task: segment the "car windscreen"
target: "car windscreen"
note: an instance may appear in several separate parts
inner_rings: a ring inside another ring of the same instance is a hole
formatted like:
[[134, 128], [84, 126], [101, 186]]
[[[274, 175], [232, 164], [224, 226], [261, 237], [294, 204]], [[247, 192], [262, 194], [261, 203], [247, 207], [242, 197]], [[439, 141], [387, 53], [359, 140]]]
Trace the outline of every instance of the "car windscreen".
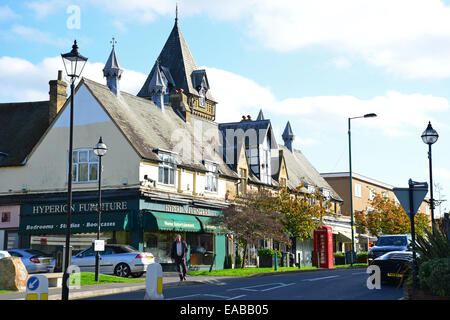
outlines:
[[24, 251], [33, 256], [34, 257], [44, 257], [49, 255], [44, 253], [38, 250], [30, 249], [25, 249]]
[[406, 246], [407, 244], [407, 242], [406, 237], [394, 236], [387, 236], [385, 237], [380, 237], [376, 243], [376, 246]]

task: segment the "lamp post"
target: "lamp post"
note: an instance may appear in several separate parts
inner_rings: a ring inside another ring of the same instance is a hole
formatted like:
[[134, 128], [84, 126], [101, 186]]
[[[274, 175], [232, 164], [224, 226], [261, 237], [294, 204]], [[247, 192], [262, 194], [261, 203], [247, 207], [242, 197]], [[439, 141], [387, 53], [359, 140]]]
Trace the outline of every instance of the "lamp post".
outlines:
[[351, 230], [352, 240], [351, 251], [350, 265], [353, 266], [353, 261], [355, 248], [354, 235], [354, 224], [353, 203], [353, 196], [352, 175], [352, 171], [351, 150], [351, 121], [352, 119], [363, 118], [369, 118], [378, 116], [374, 113], [370, 113], [363, 116], [348, 118], [348, 128], [349, 150], [349, 164], [350, 192], [350, 198]]
[[431, 146], [437, 141], [439, 136], [437, 132], [435, 131], [431, 125], [431, 122], [429, 122], [428, 126], [422, 134], [421, 137], [424, 143], [428, 145], [429, 149], [428, 154], [429, 162], [429, 166], [430, 188], [430, 202], [431, 216], [432, 228], [432, 232], [435, 233], [434, 209], [435, 205], [434, 203], [433, 192], [432, 166], [432, 155]]
[[71, 52], [61, 55], [67, 75], [70, 77], [71, 88], [70, 103], [70, 118], [69, 141], [69, 149], [68, 156], [69, 160], [68, 177], [68, 192], [67, 215], [66, 236], [64, 260], [63, 280], [62, 289], [62, 300], [68, 300], [69, 296], [69, 292], [68, 281], [69, 275], [67, 272], [69, 261], [70, 233], [72, 202], [72, 183], [73, 175], [72, 171], [73, 163], [73, 124], [74, 102], [74, 84], [77, 78], [79, 78], [88, 59], [79, 54], [76, 40], [75, 39]]
[[[97, 236], [97, 240], [100, 240], [100, 235], [101, 213], [101, 187], [102, 165], [102, 156], [106, 155], [107, 150], [107, 146], [103, 143], [102, 138], [101, 136], [99, 140], [99, 141], [93, 149], [94, 153], [98, 156], [99, 160], [98, 175], [98, 192], [99, 196], [98, 201], [98, 223]], [[99, 280], [99, 267], [100, 255], [100, 251], [97, 250], [96, 253], [95, 276], [95, 281], [98, 282]]]

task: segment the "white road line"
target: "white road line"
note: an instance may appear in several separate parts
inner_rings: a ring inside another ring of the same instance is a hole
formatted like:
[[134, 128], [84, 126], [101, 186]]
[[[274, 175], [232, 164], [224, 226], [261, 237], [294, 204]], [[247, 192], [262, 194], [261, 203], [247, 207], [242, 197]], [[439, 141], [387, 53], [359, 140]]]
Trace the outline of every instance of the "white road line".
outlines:
[[234, 300], [245, 296], [247, 295], [241, 295], [231, 298], [230, 298], [226, 300]]
[[229, 297], [225, 296], [216, 295], [212, 294], [203, 294], [203, 296], [207, 296], [220, 298], [225, 299], [229, 299]]
[[283, 284], [279, 286], [266, 289], [260, 291], [263, 292], [275, 289], [289, 286], [294, 284], [296, 283], [292, 283], [288, 284]]
[[316, 281], [325, 279], [329, 279], [338, 277], [340, 276], [336, 275], [334, 276], [330, 276], [317, 278], [307, 279], [301, 280], [304, 281]]

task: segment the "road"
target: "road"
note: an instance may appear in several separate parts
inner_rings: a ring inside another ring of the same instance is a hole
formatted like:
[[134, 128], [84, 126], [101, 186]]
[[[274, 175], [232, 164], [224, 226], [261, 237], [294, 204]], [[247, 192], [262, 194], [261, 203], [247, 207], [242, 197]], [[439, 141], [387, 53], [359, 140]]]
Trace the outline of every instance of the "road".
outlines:
[[[205, 284], [167, 288], [163, 289], [164, 300], [397, 300], [403, 297], [403, 290], [394, 286], [382, 285], [380, 289], [369, 290], [366, 285], [368, 275], [365, 268], [357, 268], [353, 269], [339, 269], [310, 272], [294, 273], [256, 277], [232, 278], [218, 280]], [[86, 300], [143, 300], [146, 291], [141, 291], [91, 298]]]

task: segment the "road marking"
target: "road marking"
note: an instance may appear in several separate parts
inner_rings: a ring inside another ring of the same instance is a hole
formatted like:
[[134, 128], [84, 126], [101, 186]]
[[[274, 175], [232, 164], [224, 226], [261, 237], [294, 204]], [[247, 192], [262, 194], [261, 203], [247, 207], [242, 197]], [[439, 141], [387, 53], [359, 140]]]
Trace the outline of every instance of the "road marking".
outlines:
[[205, 296], [215, 297], [225, 299], [229, 299], [229, 297], [225, 296], [216, 295], [212, 294], [202, 294]]
[[330, 276], [317, 278], [307, 279], [301, 280], [304, 281], [316, 281], [325, 279], [329, 279], [338, 277], [340, 276], [336, 275], [334, 276]]
[[226, 300], [234, 300], [245, 296], [247, 295], [241, 295], [231, 298], [230, 298]]
[[266, 289], [262, 290], [261, 291], [263, 292], [275, 289], [289, 286], [294, 284], [296, 283], [291, 283], [289, 284], [283, 284], [279, 286]]

